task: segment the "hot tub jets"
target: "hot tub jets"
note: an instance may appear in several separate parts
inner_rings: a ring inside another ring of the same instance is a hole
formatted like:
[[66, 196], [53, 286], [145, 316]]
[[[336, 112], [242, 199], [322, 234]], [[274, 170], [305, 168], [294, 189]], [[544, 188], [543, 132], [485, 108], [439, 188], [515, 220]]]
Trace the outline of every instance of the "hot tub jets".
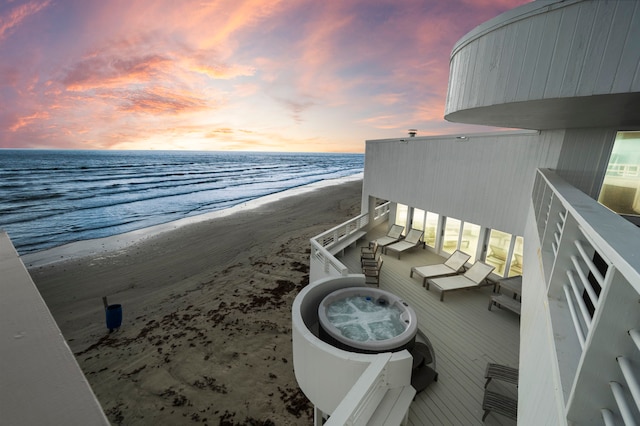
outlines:
[[327, 342], [342, 349], [365, 353], [375, 353], [393, 351], [399, 351], [413, 346], [417, 329], [417, 320], [414, 310], [394, 294], [382, 290], [362, 287], [351, 287], [332, 292], [323, 299], [318, 309], [320, 328], [320, 337]]

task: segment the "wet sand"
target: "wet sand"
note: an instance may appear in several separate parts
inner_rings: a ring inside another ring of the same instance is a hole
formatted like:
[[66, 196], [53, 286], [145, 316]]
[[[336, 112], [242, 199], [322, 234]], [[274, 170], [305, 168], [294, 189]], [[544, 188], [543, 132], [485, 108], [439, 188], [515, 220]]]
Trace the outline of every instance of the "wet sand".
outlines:
[[[86, 256], [47, 264], [25, 263], [110, 421], [114, 424], [305, 425], [312, 424], [312, 407], [297, 386], [293, 370], [291, 348], [291, 305], [296, 295], [308, 281], [310, 238], [359, 214], [362, 182], [358, 180], [289, 197], [230, 215], [188, 224], [112, 250], [101, 250]], [[106, 328], [102, 296], [107, 296], [110, 304], [122, 304], [123, 322], [121, 328], [111, 333]]]

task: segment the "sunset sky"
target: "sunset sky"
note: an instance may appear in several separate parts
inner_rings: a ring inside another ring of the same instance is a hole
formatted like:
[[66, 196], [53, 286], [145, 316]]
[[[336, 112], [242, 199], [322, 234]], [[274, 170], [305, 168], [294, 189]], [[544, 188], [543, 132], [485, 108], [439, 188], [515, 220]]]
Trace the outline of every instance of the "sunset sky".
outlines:
[[272, 0], [116, 0], [4, 0], [0, 2], [0, 148], [136, 149], [364, 152], [364, 140], [405, 136], [409, 128], [417, 128], [419, 136], [484, 130], [443, 120], [451, 49], [457, 40], [481, 23], [529, 0]]

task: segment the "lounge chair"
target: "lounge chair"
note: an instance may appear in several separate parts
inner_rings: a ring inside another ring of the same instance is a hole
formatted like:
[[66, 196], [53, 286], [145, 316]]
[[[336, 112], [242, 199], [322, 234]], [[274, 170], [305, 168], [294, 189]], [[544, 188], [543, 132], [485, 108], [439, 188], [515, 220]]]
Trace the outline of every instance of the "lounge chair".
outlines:
[[388, 245], [392, 244], [400, 240], [404, 227], [399, 225], [393, 225], [389, 230], [386, 236], [380, 238], [374, 241], [379, 247], [383, 248]]
[[398, 252], [398, 259], [400, 259], [400, 254], [404, 251], [408, 250], [420, 244], [424, 232], [416, 229], [411, 229], [407, 235], [404, 240], [397, 242], [386, 247], [386, 251], [391, 250]]
[[429, 278], [433, 278], [443, 276], [454, 275], [464, 270], [464, 266], [471, 256], [456, 249], [444, 263], [430, 265], [426, 266], [414, 267], [411, 268], [410, 277], [413, 277], [414, 273], [423, 279], [422, 285], [426, 287], [426, 280]]
[[471, 288], [489, 285], [494, 285], [494, 292], [495, 290], [495, 283], [490, 282], [486, 279], [491, 272], [495, 269], [494, 267], [478, 261], [462, 275], [458, 275], [431, 279], [427, 279], [426, 288], [429, 289], [430, 283], [439, 290], [441, 291], [440, 301], [443, 301], [445, 292]]

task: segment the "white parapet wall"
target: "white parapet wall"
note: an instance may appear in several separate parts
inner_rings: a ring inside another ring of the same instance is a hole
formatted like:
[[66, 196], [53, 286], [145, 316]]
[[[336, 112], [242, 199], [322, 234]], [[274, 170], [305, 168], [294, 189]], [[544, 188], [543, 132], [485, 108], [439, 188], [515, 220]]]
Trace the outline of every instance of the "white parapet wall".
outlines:
[[6, 233], [0, 231], [0, 359], [2, 363], [0, 370], [0, 424], [11, 425], [109, 425], [108, 421], [67, 343]]
[[[344, 277], [330, 278], [319, 280], [305, 287], [298, 295], [294, 301], [292, 309], [292, 331], [294, 371], [299, 386], [312, 403], [324, 413], [331, 415], [365, 371], [378, 355], [361, 354], [342, 350], [322, 341], [318, 336], [318, 307], [322, 299], [331, 292], [346, 287], [366, 286], [362, 275], [349, 275]], [[410, 385], [412, 356], [406, 351], [393, 353], [387, 365], [385, 377], [386, 385], [391, 389]]]

